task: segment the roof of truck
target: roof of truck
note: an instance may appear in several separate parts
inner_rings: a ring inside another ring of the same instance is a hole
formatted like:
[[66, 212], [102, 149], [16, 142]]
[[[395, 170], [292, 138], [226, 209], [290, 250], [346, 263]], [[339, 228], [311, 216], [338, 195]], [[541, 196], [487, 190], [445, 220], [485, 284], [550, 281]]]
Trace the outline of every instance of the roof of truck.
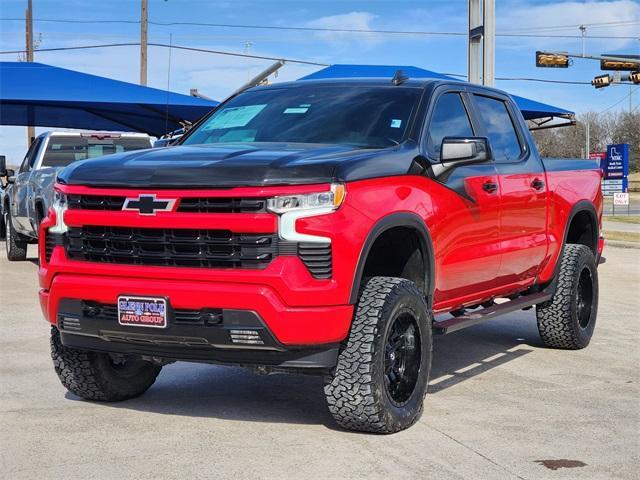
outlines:
[[[383, 65], [369, 65], [335, 64], [298, 79], [302, 81], [329, 79], [337, 80], [360, 79], [374, 79], [389, 82], [397, 71], [401, 70], [409, 79], [404, 85], [418, 84], [420, 81], [423, 86], [426, 82], [443, 81], [462, 83], [469, 83], [452, 76], [443, 74], [413, 66]], [[553, 117], [569, 118], [574, 116], [574, 112], [526, 98], [515, 95], [511, 96], [526, 120], [532, 120]]]

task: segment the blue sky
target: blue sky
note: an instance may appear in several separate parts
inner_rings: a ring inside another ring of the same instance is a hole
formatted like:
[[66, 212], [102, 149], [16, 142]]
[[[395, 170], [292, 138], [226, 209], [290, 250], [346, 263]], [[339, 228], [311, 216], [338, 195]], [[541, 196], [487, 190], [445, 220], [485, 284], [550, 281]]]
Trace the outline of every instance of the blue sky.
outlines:
[[[333, 33], [210, 27], [149, 25], [149, 41], [175, 44], [280, 57], [296, 58], [324, 63], [359, 63], [414, 65], [441, 72], [466, 74], [466, 38], [462, 36], [428, 36]], [[496, 0], [497, 31], [545, 35], [537, 38], [497, 37], [496, 77], [532, 77], [561, 80], [588, 81], [600, 72], [598, 62], [578, 60], [568, 69], [535, 69], [534, 53], [539, 49], [581, 52], [581, 40], [572, 38], [549, 38], [546, 34], [579, 35], [576, 25], [609, 22], [637, 22], [613, 27], [593, 25], [588, 27], [586, 35], [635, 36], [636, 40], [586, 39], [586, 53], [640, 53], [640, 3], [636, 0], [577, 1]], [[149, 0], [149, 20], [161, 22], [181, 21], [282, 26], [329, 27], [369, 30], [394, 30], [466, 32], [467, 0], [377, 1], [302, 1], [242, 0], [224, 1]], [[139, 0], [114, 0], [107, 2], [72, 0], [33, 0], [36, 38], [41, 38], [41, 48], [139, 41], [139, 25], [106, 22], [110, 20], [139, 20]], [[271, 61], [234, 58], [174, 50], [171, 57], [170, 90], [186, 93], [192, 88], [219, 100], [271, 63]], [[516, 81], [498, 81], [497, 86], [510, 92], [580, 112], [604, 110], [619, 102], [609, 110], [629, 109], [630, 88], [618, 86], [596, 91], [592, 86], [549, 84]], [[62, 52], [36, 52], [36, 61], [133, 82], [138, 82], [138, 47], [121, 47], [108, 49]], [[27, 0], [2, 0], [0, 7], [0, 51], [23, 48], [24, 22], [6, 20], [23, 17]], [[25, 128], [0, 127], [0, 153], [6, 154], [10, 163], [17, 163], [24, 153], [26, 142]], [[149, 47], [149, 86], [167, 88], [169, 59], [167, 49]], [[291, 80], [311, 72], [320, 67], [289, 64], [282, 69], [277, 80]], [[37, 19], [99, 20], [103, 23], [85, 24], [50, 23]], [[631, 95], [633, 106], [640, 105], [640, 89]], [[14, 55], [0, 55], [1, 60], [17, 60]], [[568, 26], [561, 29], [543, 29], [550, 26]]]

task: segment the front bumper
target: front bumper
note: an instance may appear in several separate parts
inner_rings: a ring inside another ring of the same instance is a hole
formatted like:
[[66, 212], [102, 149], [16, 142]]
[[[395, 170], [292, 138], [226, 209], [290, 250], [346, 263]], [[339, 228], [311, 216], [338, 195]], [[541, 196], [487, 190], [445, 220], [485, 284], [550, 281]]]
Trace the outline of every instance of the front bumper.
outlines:
[[[51, 288], [40, 290], [40, 302], [45, 317], [61, 331], [63, 344], [86, 349], [155, 356], [183, 360], [269, 365], [283, 364], [299, 366], [326, 366], [338, 343], [347, 336], [353, 310], [353, 305], [314, 307], [289, 307], [271, 287], [260, 285], [122, 277], [58, 274], [52, 279]], [[98, 305], [115, 306], [119, 295], [134, 295], [167, 298], [170, 309], [167, 329], [152, 329], [143, 327], [121, 326], [113, 315], [87, 315], [86, 305]], [[180, 321], [173, 312], [179, 311], [204, 312], [219, 312], [221, 321], [208, 324], [206, 319], [189, 322]], [[262, 345], [240, 345], [232, 343], [230, 333], [233, 330], [256, 330], [262, 340]], [[330, 351], [329, 357], [305, 359], [303, 358]]]

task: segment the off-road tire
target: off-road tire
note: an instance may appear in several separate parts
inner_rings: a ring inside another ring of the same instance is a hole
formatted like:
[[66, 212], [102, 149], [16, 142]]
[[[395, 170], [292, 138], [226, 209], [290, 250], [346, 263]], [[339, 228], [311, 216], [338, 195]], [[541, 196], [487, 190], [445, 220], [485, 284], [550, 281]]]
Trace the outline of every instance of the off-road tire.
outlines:
[[50, 342], [52, 358], [55, 370], [62, 384], [72, 393], [84, 399], [108, 402], [120, 401], [136, 397], [145, 392], [154, 382], [162, 367], [149, 362], [144, 361], [139, 357], [128, 360], [134, 362], [133, 369], [125, 374], [119, 373], [113, 364], [109, 354], [81, 350], [64, 346], [61, 342], [59, 330], [52, 326]]
[[[366, 281], [361, 289], [350, 333], [341, 350], [334, 374], [324, 388], [329, 409], [336, 422], [345, 429], [378, 433], [394, 433], [412, 426], [421, 416], [430, 372], [432, 351], [432, 315], [423, 295], [414, 283], [406, 279], [390, 277], [372, 277]], [[407, 400], [400, 403], [393, 401], [385, 382], [385, 360], [388, 354], [385, 349], [393, 324], [403, 315], [414, 318], [417, 329], [417, 339], [420, 350], [416, 355], [420, 359], [416, 383]]]
[[5, 225], [6, 239], [5, 238], [7, 259], [10, 261], [22, 261], [26, 259], [27, 255], [27, 242], [21, 239], [20, 234], [14, 230], [9, 212], [5, 211], [3, 220]]
[[[582, 349], [588, 345], [593, 334], [596, 322], [598, 302], [598, 276], [595, 258], [593, 253], [587, 246], [575, 244], [567, 244], [564, 248], [560, 262], [560, 267], [557, 282], [556, 292], [550, 301], [537, 305], [536, 314], [539, 333], [545, 345], [549, 347], [561, 349]], [[584, 289], [591, 292], [586, 305]], [[586, 283], [581, 287], [581, 280]]]

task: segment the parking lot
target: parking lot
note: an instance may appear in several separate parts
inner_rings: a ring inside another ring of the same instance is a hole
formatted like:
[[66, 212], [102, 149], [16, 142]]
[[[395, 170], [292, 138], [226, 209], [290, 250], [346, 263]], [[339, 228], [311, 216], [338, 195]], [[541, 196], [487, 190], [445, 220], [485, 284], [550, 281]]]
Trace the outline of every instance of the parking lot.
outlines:
[[638, 325], [640, 301], [640, 249], [606, 248], [607, 263], [600, 267], [600, 312], [593, 342], [585, 351], [559, 351], [542, 348], [532, 311], [520, 312], [435, 340], [432, 379], [424, 416], [415, 427], [390, 437], [343, 432], [335, 427], [325, 406], [320, 378], [277, 375], [260, 377], [236, 368], [180, 363], [166, 366], [155, 384], [144, 397], [116, 404], [89, 403], [65, 392], [54, 373], [49, 354], [47, 324], [42, 320], [38, 300], [35, 262], [8, 263], [0, 243], [1, 419], [1, 479], [72, 478], [314, 478], [518, 478], [523, 479], [590, 478], [638, 478], [637, 466], [640, 462], [640, 329]]

